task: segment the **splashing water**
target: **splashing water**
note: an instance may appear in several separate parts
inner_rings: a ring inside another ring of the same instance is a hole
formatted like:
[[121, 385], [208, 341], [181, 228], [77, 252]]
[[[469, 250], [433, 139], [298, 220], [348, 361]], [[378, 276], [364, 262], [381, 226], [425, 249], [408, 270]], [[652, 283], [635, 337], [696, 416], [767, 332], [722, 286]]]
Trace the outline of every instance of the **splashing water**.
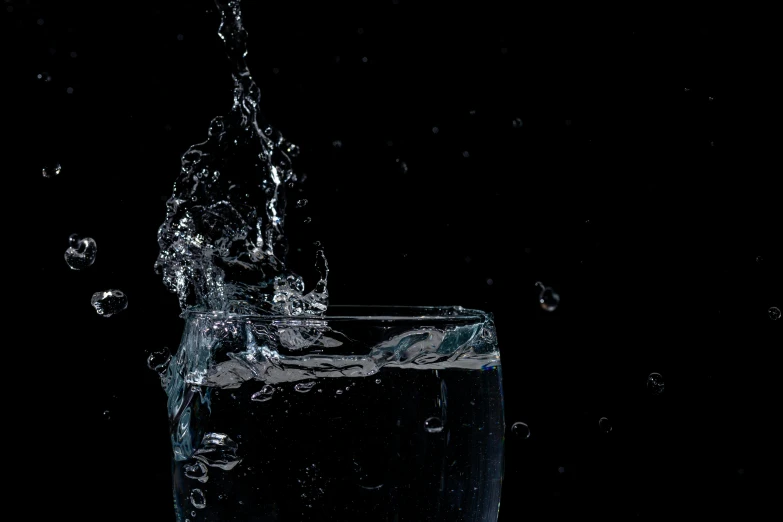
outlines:
[[181, 170], [172, 195], [167, 202], [167, 215], [158, 232], [160, 251], [155, 268], [171, 291], [177, 293], [182, 310], [206, 310], [248, 314], [271, 313], [288, 315], [319, 314], [326, 309], [328, 297], [326, 285], [328, 269], [323, 249], [316, 251], [316, 269], [320, 276], [313, 289], [306, 293], [303, 278], [290, 271], [285, 264], [288, 245], [284, 231], [286, 202], [286, 191], [299, 181], [291, 166], [292, 159], [300, 152], [297, 146], [285, 140], [282, 134], [264, 121], [259, 111], [260, 93], [246, 65], [247, 33], [243, 26], [239, 0], [215, 1], [221, 15], [219, 33], [233, 67], [233, 107], [227, 115], [214, 118], [209, 127], [207, 140], [190, 147], [181, 158]]

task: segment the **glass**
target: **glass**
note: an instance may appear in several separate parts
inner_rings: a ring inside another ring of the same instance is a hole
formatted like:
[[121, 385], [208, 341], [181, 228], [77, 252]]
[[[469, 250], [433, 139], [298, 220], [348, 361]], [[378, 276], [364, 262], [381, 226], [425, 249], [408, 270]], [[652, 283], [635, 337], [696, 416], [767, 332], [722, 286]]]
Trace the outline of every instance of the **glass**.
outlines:
[[503, 471], [504, 416], [500, 360], [492, 314], [458, 307], [417, 307], [331, 306], [325, 316], [249, 316], [213, 313], [187, 313], [183, 338], [164, 379], [168, 399], [173, 455], [173, 489], [177, 521], [335, 521], [358, 520], [410, 522], [437, 521], [497, 521]]

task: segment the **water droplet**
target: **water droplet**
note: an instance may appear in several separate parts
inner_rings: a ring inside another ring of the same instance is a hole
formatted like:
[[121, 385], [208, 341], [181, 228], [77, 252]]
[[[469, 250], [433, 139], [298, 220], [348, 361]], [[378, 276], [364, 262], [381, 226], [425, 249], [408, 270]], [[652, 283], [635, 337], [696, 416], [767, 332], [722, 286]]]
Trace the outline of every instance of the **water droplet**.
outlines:
[[105, 410], [103, 413], [103, 415], [106, 420], [110, 420], [110, 412], [109, 410]]
[[512, 435], [519, 439], [528, 439], [530, 436], [530, 430], [527, 424], [523, 422], [517, 422], [512, 425], [511, 430]]
[[316, 381], [310, 381], [306, 382], [302, 382], [298, 383], [294, 386], [295, 391], [302, 393], [306, 393], [312, 390], [316, 383]]
[[493, 279], [489, 278], [486, 280], [486, 284], [489, 286], [492, 286], [494, 283]]
[[[191, 504], [198, 509], [204, 509], [206, 506], [206, 500], [203, 492], [199, 488], [194, 488], [191, 492], [190, 496]], [[193, 511], [192, 516], [194, 516], [197, 514]]]
[[297, 208], [301, 208], [308, 204], [308, 200], [306, 199], [301, 199], [296, 202], [296, 206]]
[[463, 151], [462, 156], [465, 158], [469, 158], [470, 154], [469, 151]]
[[601, 417], [598, 422], [599, 426], [599, 427], [603, 433], [607, 434], [611, 432], [612, 430], [612, 426], [609, 420], [605, 417]]
[[60, 164], [58, 163], [53, 166], [49, 167], [43, 167], [42, 172], [43, 177], [48, 178], [55, 176], [60, 174], [62, 169]]
[[196, 480], [203, 483], [207, 482], [208, 478], [207, 474], [208, 470], [205, 464], [201, 462], [196, 462], [195, 464], [184, 466], [184, 473], [186, 477]]
[[342, 144], [341, 140], [335, 140], [331, 143], [333, 147], [338, 149], [342, 148]]
[[48, 83], [52, 81], [52, 76], [47, 72], [44, 72], [37, 74], [37, 79], [41, 80]]
[[406, 162], [402, 161], [399, 158], [395, 160], [399, 165], [398, 164], [399, 172], [402, 174], [406, 174], [409, 170], [408, 166]]
[[438, 134], [439, 132], [439, 128], [436, 126], [432, 128], [433, 135], [434, 134]]
[[565, 472], [565, 468], [561, 466], [561, 467], [558, 468], [558, 472], [561, 474], [563, 474]]
[[756, 258], [756, 262], [759, 263], [761, 263], [763, 260], [762, 256], [757, 256]]
[[691, 90], [688, 88], [684, 88], [685, 93], [686, 92], [688, 92]]
[[128, 303], [127, 296], [122, 292], [118, 290], [107, 290], [109, 291], [98, 292], [94, 293], [91, 299], [91, 304], [96, 310], [96, 312], [104, 317], [109, 317], [126, 309]]
[[334, 392], [338, 395], [339, 395], [343, 394], [343, 390], [339, 389]]
[[80, 239], [76, 234], [72, 234], [69, 238], [69, 246], [65, 252], [64, 257], [67, 263], [71, 269], [78, 270], [91, 266], [95, 260], [97, 249], [96, 242], [91, 238], [87, 237]]
[[654, 395], [660, 395], [664, 390], [664, 380], [661, 374], [654, 372], [648, 375], [647, 382], [647, 387], [650, 392]]
[[66, 91], [68, 95], [69, 94], [72, 94], [74, 90], [72, 87], [67, 87]]
[[256, 392], [251, 396], [251, 400], [258, 402], [264, 402], [270, 400], [275, 392], [275, 388], [273, 386], [266, 384], [268, 385], [264, 385], [260, 391]]
[[781, 316], [781, 312], [779, 308], [777, 307], [770, 307], [768, 311], [769, 316], [771, 320], [779, 320]]
[[150, 369], [159, 373], [160, 373], [166, 370], [171, 359], [171, 355], [168, 348], [164, 347], [162, 350], [155, 352], [150, 353], [147, 359], [147, 364]]
[[512, 127], [515, 128], [521, 128], [523, 125], [523, 121], [520, 119], [522, 118], [515, 118], [512, 122]]
[[539, 296], [539, 303], [542, 309], [549, 312], [553, 311], [558, 307], [560, 300], [560, 296], [550, 287], [545, 287], [541, 282], [537, 282], [536, 286], [540, 287], [542, 290]]
[[303, 221], [303, 223], [308, 224], [309, 222], [310, 224], [312, 220], [311, 217], [306, 217]]
[[378, 379], [375, 379], [375, 383], [377, 384], [381, 384], [381, 382], [382, 382], [380, 378], [376, 378]]
[[441, 419], [437, 417], [430, 417], [425, 421], [424, 426], [425, 430], [430, 433], [440, 433], [443, 429], [443, 423]]

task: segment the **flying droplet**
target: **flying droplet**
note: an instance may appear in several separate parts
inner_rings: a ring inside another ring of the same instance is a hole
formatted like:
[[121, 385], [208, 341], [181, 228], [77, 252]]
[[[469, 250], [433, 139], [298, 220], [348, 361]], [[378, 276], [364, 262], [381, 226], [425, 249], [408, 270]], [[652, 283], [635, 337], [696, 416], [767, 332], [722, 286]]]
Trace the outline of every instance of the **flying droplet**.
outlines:
[[306, 217], [302, 222], [306, 224], [311, 223], [312, 219], [311, 217]]
[[762, 256], [757, 256], [756, 258], [756, 262], [759, 263], [761, 263], [763, 260]]
[[296, 202], [296, 206], [297, 208], [301, 208], [308, 204], [308, 200], [306, 199], [301, 199]]
[[558, 307], [560, 300], [560, 296], [550, 287], [545, 287], [541, 282], [537, 282], [536, 286], [540, 287], [542, 290], [539, 296], [539, 303], [542, 309], [549, 312], [553, 311]]
[[171, 355], [168, 349], [164, 347], [162, 350], [155, 352], [150, 353], [147, 359], [147, 364], [150, 369], [158, 373], [162, 373], [166, 370], [171, 359]]
[[522, 118], [515, 118], [512, 122], [513, 129], [514, 128], [521, 128], [523, 125], [523, 121], [520, 119]]
[[302, 393], [306, 393], [312, 390], [316, 383], [316, 381], [310, 381], [306, 382], [302, 382], [298, 383], [294, 386], [295, 391]]
[[654, 372], [648, 375], [647, 382], [647, 387], [650, 392], [654, 395], [660, 395], [664, 390], [664, 380], [661, 374]]
[[376, 379], [375, 378], [375, 383], [377, 384], [381, 384], [381, 382], [382, 382], [380, 378]]
[[271, 399], [275, 392], [275, 388], [268, 384], [264, 385], [260, 391], [256, 392], [251, 396], [251, 400], [258, 402], [265, 402]]
[[781, 316], [781, 312], [779, 308], [777, 307], [770, 307], [768, 311], [769, 316], [771, 320], [779, 320]]
[[[198, 509], [204, 509], [206, 506], [206, 500], [203, 492], [199, 488], [194, 488], [191, 492], [190, 496], [191, 504]], [[196, 516], [195, 512], [193, 512], [191, 516]]]
[[334, 392], [338, 395], [342, 395], [343, 394], [343, 390], [339, 389]]
[[512, 425], [511, 430], [513, 436], [519, 439], [528, 439], [530, 436], [530, 430], [527, 424], [523, 422], [517, 422]]
[[611, 432], [612, 430], [612, 426], [609, 420], [605, 417], [601, 417], [598, 422], [599, 426], [599, 427], [603, 433], [607, 434]]
[[342, 148], [342, 144], [343, 145], [341, 140], [335, 140], [332, 142], [332, 146], [337, 149], [338, 149]]
[[193, 463], [195, 464], [185, 466], [184, 471], [185, 476], [203, 483], [207, 482], [208, 478], [208, 471], [207, 467], [204, 463], [200, 462]]
[[65, 252], [64, 257], [70, 268], [74, 270], [79, 270], [91, 266], [95, 260], [97, 249], [96, 242], [91, 238], [87, 237], [80, 239], [76, 234], [72, 234], [69, 238], [69, 246]]
[[61, 165], [58, 163], [53, 166], [45, 167], [42, 170], [42, 175], [46, 178], [50, 178], [60, 174], [62, 169]]
[[122, 292], [118, 290], [109, 290], [107, 291], [94, 293], [91, 299], [91, 304], [96, 310], [96, 312], [104, 317], [109, 317], [117, 313], [126, 309], [128, 302], [127, 296]]
[[430, 417], [425, 421], [424, 426], [426, 431], [430, 433], [440, 433], [443, 429], [443, 423], [441, 419], [437, 417]]
[[469, 158], [470, 154], [469, 151], [463, 151], [462, 156], [465, 158]]
[[399, 163], [399, 167], [398, 167], [401, 174], [405, 174], [407, 173], [409, 169], [406, 162], [402, 161], [399, 160], [401, 159], [397, 159], [396, 162]]
[[103, 415], [106, 420], [110, 420], [110, 412], [109, 410], [105, 410], [103, 413]]

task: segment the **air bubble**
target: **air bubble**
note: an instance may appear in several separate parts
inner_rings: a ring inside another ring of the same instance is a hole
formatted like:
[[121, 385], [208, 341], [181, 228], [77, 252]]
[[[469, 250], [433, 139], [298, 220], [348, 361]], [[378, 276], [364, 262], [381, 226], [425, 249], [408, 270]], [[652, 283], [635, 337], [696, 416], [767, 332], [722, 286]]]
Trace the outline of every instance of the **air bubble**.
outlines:
[[308, 204], [308, 200], [306, 199], [301, 199], [296, 202], [296, 206], [297, 208], [301, 208]]
[[512, 122], [512, 127], [515, 128], [520, 128], [523, 126], [523, 122], [521, 118], [515, 118]]
[[306, 217], [302, 222], [306, 224], [311, 223], [312, 219], [311, 217]]
[[650, 373], [647, 379], [647, 388], [653, 395], [657, 395], [661, 394], [664, 390], [664, 380], [661, 374], [653, 372], [654, 373]]
[[777, 307], [770, 307], [768, 311], [769, 316], [771, 320], [775, 321], [780, 319], [781, 315], [781, 310]]
[[[191, 504], [198, 509], [204, 509], [206, 506], [206, 500], [203, 492], [199, 488], [194, 488], [191, 492], [190, 496]], [[194, 516], [197, 514], [193, 511], [192, 516]]]
[[265, 402], [271, 399], [276, 389], [272, 386], [267, 384], [268, 385], [264, 385], [260, 391], [256, 392], [251, 396], [251, 400], [258, 402]]
[[161, 373], [166, 370], [171, 359], [171, 355], [168, 349], [164, 347], [162, 350], [150, 353], [147, 359], [147, 366], [152, 370]]
[[511, 430], [513, 436], [519, 439], [528, 439], [530, 436], [530, 430], [527, 424], [523, 422], [517, 422], [512, 425]]
[[534, 284], [542, 289], [539, 295], [539, 303], [542, 309], [549, 312], [554, 311], [558, 307], [560, 300], [560, 296], [550, 287], [545, 287], [541, 282], [537, 282]]
[[310, 381], [306, 382], [302, 382], [298, 383], [294, 386], [295, 391], [302, 393], [306, 393], [311, 391], [315, 385], [317, 381]]
[[611, 432], [612, 430], [612, 426], [609, 420], [605, 417], [601, 417], [598, 422], [599, 426], [599, 427], [603, 433], [607, 434]]
[[60, 174], [62, 169], [61, 165], [59, 163], [52, 166], [47, 166], [42, 169], [42, 175], [46, 178], [50, 178]]
[[107, 291], [94, 293], [91, 299], [91, 304], [96, 310], [96, 312], [104, 317], [109, 317], [126, 309], [128, 303], [127, 296], [122, 292], [118, 290], [109, 290]]
[[184, 472], [185, 476], [191, 479], [197, 480], [203, 483], [207, 482], [208, 478], [207, 474], [208, 472], [207, 466], [201, 462], [196, 462], [195, 464], [184, 466]]
[[64, 257], [66, 262], [72, 270], [79, 270], [91, 266], [95, 260], [97, 249], [96, 242], [91, 238], [87, 237], [80, 239], [76, 234], [72, 234], [69, 238], [69, 246], [65, 252]]
[[441, 419], [437, 417], [430, 417], [425, 421], [424, 426], [425, 430], [430, 433], [440, 433], [443, 429], [443, 423]]

